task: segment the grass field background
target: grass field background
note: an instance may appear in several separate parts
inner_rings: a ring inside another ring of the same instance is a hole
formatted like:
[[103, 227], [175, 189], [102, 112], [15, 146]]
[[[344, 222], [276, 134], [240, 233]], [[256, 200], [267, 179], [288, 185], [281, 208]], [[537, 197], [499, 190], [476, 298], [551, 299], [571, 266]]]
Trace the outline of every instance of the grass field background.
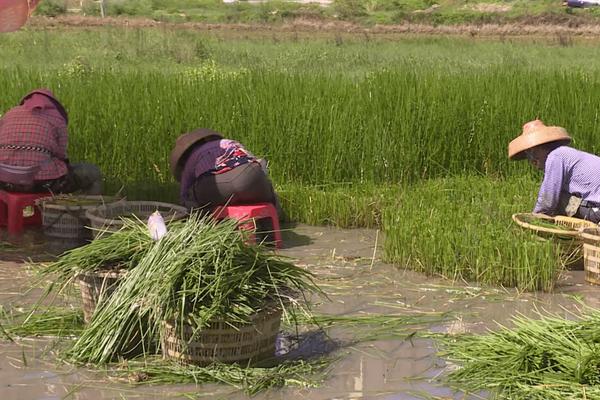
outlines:
[[[600, 52], [587, 41], [566, 47], [550, 42], [501, 42], [440, 38], [409, 38], [399, 41], [319, 36], [313, 39], [251, 37], [244, 39], [178, 30], [109, 28], [71, 31], [26, 31], [0, 36], [0, 113], [9, 109], [27, 91], [40, 86], [52, 88], [70, 112], [70, 159], [96, 162], [105, 173], [109, 191], [125, 186], [128, 197], [177, 201], [177, 187], [168, 171], [168, 155], [178, 134], [200, 127], [210, 127], [244, 143], [251, 151], [270, 160], [270, 172], [288, 215], [295, 221], [351, 227], [378, 227], [387, 232], [386, 259], [434, 274], [528, 288], [550, 288], [556, 276], [556, 253], [548, 246], [527, 256], [523, 242], [539, 249], [534, 238], [523, 236], [510, 222], [511, 212], [531, 210], [540, 176], [526, 164], [507, 161], [506, 144], [519, 133], [522, 123], [536, 118], [568, 128], [578, 148], [598, 153], [600, 144], [597, 139], [600, 79], [598, 73]], [[460, 196], [445, 196], [454, 187], [461, 187]], [[507, 254], [499, 259], [492, 249], [501, 249]], [[438, 249], [437, 239], [453, 244]]]

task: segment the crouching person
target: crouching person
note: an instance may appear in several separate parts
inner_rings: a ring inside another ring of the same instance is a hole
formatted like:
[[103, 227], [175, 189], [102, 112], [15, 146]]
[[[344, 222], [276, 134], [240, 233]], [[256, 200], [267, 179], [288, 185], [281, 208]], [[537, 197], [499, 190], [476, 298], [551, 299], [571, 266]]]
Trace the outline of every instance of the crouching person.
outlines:
[[181, 204], [191, 209], [202, 208], [210, 212], [220, 205], [229, 205], [250, 204], [266, 202], [271, 203], [278, 207], [277, 199], [271, 182], [267, 175], [261, 160], [256, 158], [237, 141], [224, 138], [220, 133], [207, 129], [198, 129], [192, 132], [181, 135], [176, 141], [175, 146], [170, 155], [170, 166], [172, 174], [180, 184], [180, 194]]
[[66, 110], [49, 89], [36, 89], [26, 95], [17, 106], [10, 109], [0, 120], [0, 189], [19, 192], [27, 192], [78, 193], [94, 195], [102, 194], [102, 176], [98, 167], [92, 164], [82, 163], [70, 163], [67, 157], [68, 126], [68, 116]]
[[546, 214], [551, 216], [562, 215], [584, 219], [600, 223], [600, 157], [594, 154], [589, 153], [570, 147], [571, 137], [564, 128], [556, 126], [546, 126], [541, 120], [535, 120], [524, 124], [522, 134], [510, 142], [508, 148], [509, 159], [516, 160], [527, 159], [532, 166], [542, 171], [544, 175], [538, 194], [537, 201], [533, 212]]

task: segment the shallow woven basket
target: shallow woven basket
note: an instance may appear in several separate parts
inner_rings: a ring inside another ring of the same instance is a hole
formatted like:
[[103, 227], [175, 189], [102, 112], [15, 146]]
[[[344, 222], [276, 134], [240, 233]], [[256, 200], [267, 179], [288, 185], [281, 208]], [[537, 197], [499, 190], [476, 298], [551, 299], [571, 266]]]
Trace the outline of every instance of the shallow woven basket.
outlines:
[[[47, 236], [56, 238], [78, 240], [89, 240], [93, 238], [92, 232], [89, 228], [90, 224], [90, 220], [86, 217], [86, 212], [101, 205], [107, 204], [111, 204], [120, 200], [122, 198], [111, 196], [98, 196], [84, 195], [80, 196], [64, 195], [58, 195], [39, 199], [36, 203], [41, 209], [44, 233]], [[77, 204], [78, 199], [85, 204]]]
[[[561, 251], [561, 257], [567, 269], [574, 270], [580, 270], [584, 268], [584, 255], [583, 242], [580, 236], [582, 230], [598, 226], [593, 222], [577, 218], [564, 216], [556, 216], [552, 217], [543, 214], [525, 213], [512, 214], [513, 221], [524, 228], [529, 229], [542, 238], [548, 240], [552, 240], [562, 246]], [[568, 229], [561, 229], [535, 225], [530, 223], [534, 219], [540, 219]]]
[[580, 234], [580, 236], [583, 241], [583, 254], [584, 262], [585, 280], [590, 283], [597, 285], [600, 285], [600, 227], [594, 228], [585, 228]]
[[82, 298], [84, 317], [85, 323], [89, 322], [102, 296], [105, 298], [111, 295], [117, 288], [126, 272], [126, 270], [106, 270], [108, 271], [87, 272], [78, 275], [77, 279], [79, 283]]
[[[542, 214], [526, 213], [518, 213], [512, 215], [513, 221], [522, 227], [531, 230], [540, 236], [548, 238], [549, 237], [568, 238], [579, 239], [579, 231], [585, 228], [593, 228], [597, 226], [596, 224], [590, 221], [572, 217], [562, 216], [555, 216], [553, 217]], [[567, 228], [568, 230], [539, 226], [529, 223], [535, 219], [539, 219]]]
[[188, 214], [187, 208], [177, 205], [168, 203], [148, 201], [122, 201], [101, 206], [91, 209], [86, 212], [86, 216], [90, 221], [93, 231], [94, 237], [98, 238], [104, 234], [119, 231], [124, 225], [123, 218], [137, 218], [144, 221], [155, 211], [159, 211], [166, 223], [185, 218]]
[[248, 324], [234, 323], [228, 323], [224, 321], [216, 321], [200, 331], [192, 341], [193, 328], [188, 325], [178, 326], [173, 322], [165, 322], [165, 335], [161, 344], [164, 357], [173, 359], [183, 363], [204, 366], [214, 362], [232, 363], [237, 362], [243, 363], [260, 361], [274, 356], [277, 335], [279, 331], [282, 312], [279, 307], [270, 307], [251, 316]]

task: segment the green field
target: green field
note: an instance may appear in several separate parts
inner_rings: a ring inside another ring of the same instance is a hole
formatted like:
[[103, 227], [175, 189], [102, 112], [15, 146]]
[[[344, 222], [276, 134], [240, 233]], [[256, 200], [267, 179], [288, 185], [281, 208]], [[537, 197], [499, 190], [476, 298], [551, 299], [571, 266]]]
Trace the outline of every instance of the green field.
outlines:
[[[530, 22], [536, 19], [558, 23], [576, 23], [596, 21], [600, 13], [594, 9], [573, 9], [565, 7], [560, 0], [422, 0], [333, 0], [322, 6], [316, 3], [302, 4], [286, 1], [249, 2], [245, 0], [241, 0], [231, 4], [224, 3], [220, 0], [110, 0], [106, 2], [105, 16], [134, 16], [148, 18], [158, 21], [175, 23], [188, 22], [221, 23], [264, 23], [275, 24], [299, 19], [317, 21], [345, 21], [370, 26], [377, 24], [421, 23], [437, 25]], [[78, 2], [69, 5], [63, 0], [45, 0], [36, 11], [37, 15], [55, 16], [67, 13], [68, 9], [79, 8]], [[101, 15], [99, 3], [87, 0], [79, 12], [85, 15]]]
[[27, 91], [40, 85], [52, 88], [70, 112], [70, 159], [96, 162], [104, 172], [111, 192], [124, 185], [129, 197], [177, 201], [177, 189], [168, 171], [168, 155], [177, 135], [197, 127], [210, 127], [244, 143], [252, 151], [271, 160], [271, 173], [289, 217], [296, 221], [354, 227], [377, 227], [386, 231], [386, 260], [429, 273], [530, 289], [551, 289], [557, 273], [556, 250], [519, 231], [509, 220], [512, 212], [531, 210], [540, 177], [524, 163], [509, 163], [506, 153], [507, 142], [516, 136], [524, 122], [539, 117], [549, 124], [565, 126], [572, 134], [577, 148], [600, 152], [597, 138], [600, 79], [600, 51], [589, 41], [565, 47], [553, 42], [501, 42], [440, 38], [406, 38], [398, 41], [360, 36], [315, 35], [313, 39], [259, 34], [245, 38], [172, 29], [105, 28], [101, 29], [25, 31], [0, 36], [0, 113], [8, 109]]

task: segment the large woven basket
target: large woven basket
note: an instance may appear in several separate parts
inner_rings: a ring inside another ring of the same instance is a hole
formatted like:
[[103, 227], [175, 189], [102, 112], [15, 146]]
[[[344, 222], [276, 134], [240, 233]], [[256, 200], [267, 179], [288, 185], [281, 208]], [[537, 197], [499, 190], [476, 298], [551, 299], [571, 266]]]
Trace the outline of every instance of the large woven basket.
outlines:
[[112, 196], [89, 196], [58, 195], [39, 199], [36, 203], [41, 209], [43, 230], [46, 236], [63, 239], [82, 240], [89, 240], [93, 238], [92, 232], [89, 228], [90, 224], [90, 220], [85, 215], [87, 211], [105, 204], [111, 204], [122, 199]]
[[123, 218], [137, 218], [144, 221], [155, 211], [159, 211], [166, 223], [185, 218], [189, 214], [186, 208], [178, 205], [167, 203], [148, 201], [123, 201], [101, 206], [86, 211], [86, 216], [90, 221], [93, 232], [96, 238], [101, 236], [106, 233], [116, 232], [124, 226]]
[[583, 254], [584, 262], [585, 280], [590, 283], [597, 285], [600, 285], [600, 227], [594, 228], [585, 228], [580, 234], [583, 241]]
[[79, 274], [77, 278], [79, 283], [82, 298], [84, 317], [85, 323], [89, 322], [99, 302], [111, 295], [117, 288], [126, 272], [126, 270], [109, 270], [105, 271], [98, 271]]
[[174, 359], [185, 364], [192, 364], [202, 366], [215, 362], [232, 363], [236, 362], [243, 363], [260, 361], [274, 356], [277, 335], [279, 331], [282, 312], [279, 307], [270, 307], [251, 316], [248, 324], [232, 323], [221, 321], [216, 321], [200, 331], [192, 341], [193, 329], [188, 325], [179, 326], [174, 322], [165, 322], [165, 334], [162, 343], [163, 357]]

